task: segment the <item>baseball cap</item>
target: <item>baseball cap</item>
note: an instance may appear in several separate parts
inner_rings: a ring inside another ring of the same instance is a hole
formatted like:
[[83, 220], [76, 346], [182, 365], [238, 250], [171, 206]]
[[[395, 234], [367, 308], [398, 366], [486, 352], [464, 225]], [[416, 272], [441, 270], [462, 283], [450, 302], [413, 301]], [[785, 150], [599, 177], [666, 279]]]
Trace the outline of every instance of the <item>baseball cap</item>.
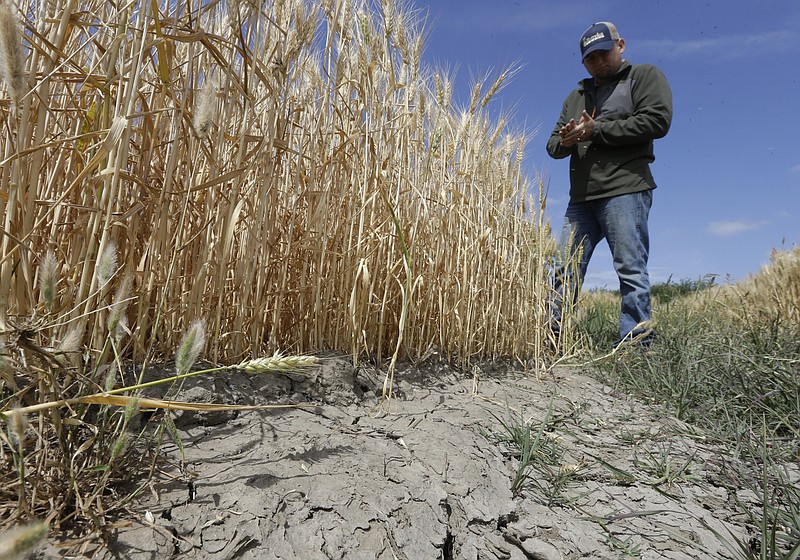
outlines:
[[610, 22], [596, 22], [583, 33], [580, 40], [580, 45], [582, 60], [590, 53], [599, 50], [609, 50], [613, 48], [616, 41], [620, 39], [616, 26]]

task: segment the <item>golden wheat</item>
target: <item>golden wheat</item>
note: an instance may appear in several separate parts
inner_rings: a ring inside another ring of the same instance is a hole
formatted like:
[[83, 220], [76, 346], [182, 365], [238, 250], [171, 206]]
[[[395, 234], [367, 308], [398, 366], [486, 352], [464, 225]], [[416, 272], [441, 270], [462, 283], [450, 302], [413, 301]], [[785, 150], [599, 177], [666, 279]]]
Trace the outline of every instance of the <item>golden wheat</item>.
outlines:
[[759, 272], [736, 284], [725, 286], [714, 292], [716, 301], [736, 320], [761, 323], [765, 325], [771, 324], [794, 328], [800, 327], [800, 246], [790, 250], [782, 251], [773, 250], [769, 264], [763, 267]]
[[[452, 102], [452, 79], [421, 66], [422, 32], [412, 15], [394, 2], [383, 2], [376, 13], [364, 0], [339, 0], [322, 4], [290, 0], [254, 11], [248, 4], [152, 4], [134, 12], [97, 0], [55, 3], [49, 20], [44, 3], [29, 15], [33, 49], [24, 72], [39, 77], [17, 130], [7, 126], [0, 183], [5, 220], [0, 279], [3, 311], [13, 316], [26, 315], [35, 305], [30, 290], [36, 258], [51, 249], [65, 259], [52, 312], [61, 326], [48, 337], [63, 338], [71, 323], [84, 325], [85, 344], [99, 345], [109, 331], [138, 333], [138, 342], [127, 347], [128, 356], [141, 361], [150, 347], [162, 352], [176, 345], [186, 317], [206, 317], [210, 359], [232, 362], [289, 347], [301, 352], [332, 349], [386, 356], [421, 356], [432, 344], [451, 356], [530, 355], [532, 338], [542, 324], [544, 250], [538, 202], [520, 163], [526, 135], [505, 130], [508, 117], [492, 123], [485, 106], [514, 71], [502, 72], [484, 92], [482, 79], [469, 110], [459, 111]], [[122, 281], [130, 284], [123, 330], [120, 298], [108, 300]], [[92, 310], [109, 306], [109, 317], [91, 319]]]

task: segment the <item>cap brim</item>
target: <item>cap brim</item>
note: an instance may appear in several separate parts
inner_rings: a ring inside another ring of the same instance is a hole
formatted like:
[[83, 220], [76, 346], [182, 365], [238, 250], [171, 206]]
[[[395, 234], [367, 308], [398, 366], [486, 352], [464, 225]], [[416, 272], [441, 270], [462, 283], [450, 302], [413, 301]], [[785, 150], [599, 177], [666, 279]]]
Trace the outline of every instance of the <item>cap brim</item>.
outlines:
[[607, 40], [599, 41], [595, 43], [590, 46], [583, 52], [582, 57], [582, 61], [591, 53], [600, 50], [607, 51], [612, 49], [616, 45], [616, 40], [610, 39]]

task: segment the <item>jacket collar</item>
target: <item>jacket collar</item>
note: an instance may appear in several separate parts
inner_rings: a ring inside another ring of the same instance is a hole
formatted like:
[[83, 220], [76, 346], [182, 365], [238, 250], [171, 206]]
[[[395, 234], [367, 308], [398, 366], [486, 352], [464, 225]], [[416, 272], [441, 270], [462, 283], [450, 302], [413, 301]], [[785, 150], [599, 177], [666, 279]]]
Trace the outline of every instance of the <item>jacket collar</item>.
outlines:
[[[608, 82], [614, 82], [620, 80], [629, 70], [632, 65], [629, 61], [623, 59], [622, 63], [618, 71], [613, 78]], [[584, 90], [589, 88], [593, 89], [595, 88], [594, 79], [593, 77], [589, 77], [583, 79], [579, 81], [579, 85]]]

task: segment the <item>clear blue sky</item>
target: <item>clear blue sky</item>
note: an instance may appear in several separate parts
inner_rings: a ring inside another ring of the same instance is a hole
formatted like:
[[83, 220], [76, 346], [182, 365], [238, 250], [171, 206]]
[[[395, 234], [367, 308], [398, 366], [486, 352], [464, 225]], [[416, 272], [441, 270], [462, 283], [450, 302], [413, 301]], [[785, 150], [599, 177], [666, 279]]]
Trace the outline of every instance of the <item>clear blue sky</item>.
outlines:
[[[456, 69], [456, 96], [467, 97], [473, 76], [494, 70], [493, 75], [517, 61], [524, 67], [493, 103], [496, 110], [512, 110], [515, 126], [538, 131], [527, 151], [525, 166], [533, 172], [543, 172], [549, 183], [548, 214], [555, 229], [560, 229], [568, 191], [568, 160], [551, 160], [543, 149], [567, 94], [586, 73], [579, 60], [578, 37], [594, 21], [614, 21], [626, 43], [625, 58], [633, 63], [654, 63], [668, 76], [674, 95], [674, 116], [670, 134], [655, 144], [656, 160], [652, 168], [657, 184], [650, 220], [651, 236], [650, 270], [653, 281], [696, 279], [712, 273], [738, 281], [767, 264], [771, 248], [788, 249], [800, 243], [800, 4], [795, 0], [653, 0], [633, 2], [624, 0], [410, 0], [429, 20], [424, 62]], [[586, 286], [618, 287], [605, 242], [592, 258]]]

